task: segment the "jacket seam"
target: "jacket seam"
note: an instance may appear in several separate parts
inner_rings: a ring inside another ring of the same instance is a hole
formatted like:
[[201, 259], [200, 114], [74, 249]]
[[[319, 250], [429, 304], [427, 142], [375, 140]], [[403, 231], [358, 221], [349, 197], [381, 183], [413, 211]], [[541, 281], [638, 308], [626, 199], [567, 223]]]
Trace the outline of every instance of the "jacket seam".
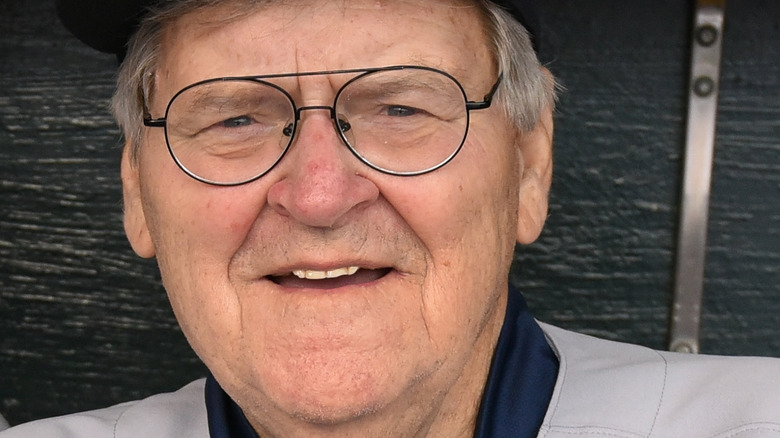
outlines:
[[561, 434], [572, 435], [591, 435], [595, 432], [602, 436], [625, 438], [638, 438], [643, 435], [636, 433], [620, 429], [615, 429], [593, 425], [591, 426], [573, 426], [569, 427], [565, 426], [552, 426], [547, 429], [547, 431], [554, 431]]
[[668, 382], [668, 372], [669, 364], [665, 356], [659, 352], [655, 351], [655, 352], [662, 360], [664, 365], [664, 369], [663, 382], [661, 388], [661, 392], [659, 398], [658, 404], [656, 410], [650, 429], [647, 436], [651, 437], [655, 429], [658, 419], [660, 415], [661, 408], [663, 404], [665, 394], [665, 390]]
[[780, 423], [772, 422], [749, 422], [732, 428], [726, 431], [713, 435], [713, 438], [733, 438], [749, 432], [761, 431], [772, 432], [780, 432]]
[[127, 411], [136, 405], [134, 403], [129, 405], [128, 404], [127, 408], [122, 410], [116, 418], [113, 425], [113, 438], [118, 438], [118, 433], [119, 423]]
[[568, 370], [566, 358], [563, 357], [563, 353], [559, 350], [553, 341], [554, 336], [543, 330], [545, 337], [548, 337], [548, 343], [554, 350], [556, 352], [559, 359], [559, 370], [558, 370], [560, 381], [560, 385], [556, 384], [556, 386], [559, 390], [554, 401], [551, 400], [550, 404], [547, 409], [552, 408], [549, 418], [549, 422], [543, 424], [539, 431], [544, 430], [544, 433], [540, 434], [538, 438], [543, 438], [548, 435], [548, 433], [554, 426], [552, 425], [556, 416], [562, 394], [562, 389], [565, 385], [568, 376], [567, 371]]

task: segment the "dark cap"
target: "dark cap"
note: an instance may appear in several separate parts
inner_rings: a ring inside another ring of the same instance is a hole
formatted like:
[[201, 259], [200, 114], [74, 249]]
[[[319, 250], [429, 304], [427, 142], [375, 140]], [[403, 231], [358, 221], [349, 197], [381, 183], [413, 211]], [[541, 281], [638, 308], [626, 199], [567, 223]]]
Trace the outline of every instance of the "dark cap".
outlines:
[[541, 30], [541, 26], [539, 18], [538, 8], [539, 0], [491, 0], [495, 3], [502, 6], [507, 10], [523, 25], [530, 35], [534, 50], [539, 53], [539, 41]]
[[[84, 43], [93, 48], [103, 52], [116, 54], [120, 60], [124, 58], [127, 43], [137, 28], [148, 7], [154, 4], [159, 0], [56, 0], [57, 9], [60, 20], [71, 33]], [[538, 49], [539, 21], [537, 11], [538, 0], [492, 0], [505, 8], [530, 32], [535, 51]]]

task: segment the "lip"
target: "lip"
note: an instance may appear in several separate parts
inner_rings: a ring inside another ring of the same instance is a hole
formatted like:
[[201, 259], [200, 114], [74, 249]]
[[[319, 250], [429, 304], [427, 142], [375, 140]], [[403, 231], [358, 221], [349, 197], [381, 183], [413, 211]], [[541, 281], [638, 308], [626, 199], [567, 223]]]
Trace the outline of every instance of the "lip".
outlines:
[[[319, 279], [303, 279], [293, 275], [291, 270], [279, 275], [269, 275], [264, 278], [286, 289], [293, 290], [332, 290], [341, 289], [347, 287], [365, 287], [374, 284], [396, 271], [390, 267], [370, 268], [361, 266], [354, 274], [350, 275], [345, 275], [333, 278]], [[322, 269], [323, 272], [329, 269]], [[353, 266], [359, 266], [361, 265], [350, 265]]]

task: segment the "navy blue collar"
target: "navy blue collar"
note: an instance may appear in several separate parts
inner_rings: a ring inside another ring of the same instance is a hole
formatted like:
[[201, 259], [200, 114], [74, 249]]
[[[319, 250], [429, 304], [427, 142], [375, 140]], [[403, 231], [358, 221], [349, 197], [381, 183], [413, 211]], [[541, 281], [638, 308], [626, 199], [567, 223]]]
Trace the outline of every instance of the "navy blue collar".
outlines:
[[205, 391], [205, 397], [210, 438], [259, 438], [258, 434], [253, 429], [243, 412], [238, 406], [224, 391], [219, 385], [210, 373], [206, 380]]
[[514, 438], [537, 437], [553, 393], [558, 373], [559, 362], [547, 341], [542, 330], [528, 310], [526, 302], [519, 292], [510, 288], [505, 321], [499, 339], [480, 409], [475, 438]]
[[[500, 336], [480, 409], [475, 438], [524, 438], [537, 436], [551, 398], [558, 372], [558, 360], [547, 342], [541, 329], [528, 311], [527, 305], [520, 293], [510, 289], [505, 321]], [[240, 409], [221, 388], [213, 377], [209, 376], [206, 382], [205, 394], [209, 428], [211, 438], [259, 438]]]

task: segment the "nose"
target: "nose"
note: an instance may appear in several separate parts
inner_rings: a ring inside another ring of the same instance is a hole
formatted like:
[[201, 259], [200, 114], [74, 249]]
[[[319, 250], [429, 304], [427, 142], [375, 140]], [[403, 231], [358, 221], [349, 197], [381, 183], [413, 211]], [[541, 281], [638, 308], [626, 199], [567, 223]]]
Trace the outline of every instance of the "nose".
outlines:
[[285, 158], [280, 164], [278, 176], [269, 189], [268, 196], [268, 204], [280, 214], [290, 217], [303, 224], [313, 227], [335, 227], [356, 208], [376, 200], [379, 195], [379, 189], [373, 182], [360, 173], [361, 165], [340, 139], [330, 113], [325, 111], [328, 107], [307, 107], [315, 111], [307, 111], [298, 124], [293, 143]]

